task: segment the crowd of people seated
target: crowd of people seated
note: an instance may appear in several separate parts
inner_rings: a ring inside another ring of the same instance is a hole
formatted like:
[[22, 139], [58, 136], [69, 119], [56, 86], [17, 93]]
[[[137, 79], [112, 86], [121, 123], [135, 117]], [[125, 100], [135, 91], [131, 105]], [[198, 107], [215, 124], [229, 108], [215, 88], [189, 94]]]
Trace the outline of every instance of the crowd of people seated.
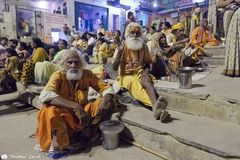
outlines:
[[[101, 79], [111, 78], [117, 82], [121, 92], [120, 96], [124, 96], [123, 92], [126, 91], [137, 101], [141, 104], [146, 106], [152, 110], [153, 116], [156, 120], [163, 122], [171, 116], [166, 109], [168, 104], [165, 98], [156, 92], [153, 84], [155, 80], [165, 76], [179, 76], [178, 69], [182, 66], [195, 66], [206, 54], [203, 47], [210, 45], [214, 46], [218, 45], [217, 40], [211, 32], [206, 19], [202, 19], [199, 26], [193, 29], [191, 37], [183, 33], [185, 25], [180, 22], [172, 25], [168, 22], [163, 22], [159, 28], [154, 25], [150, 26], [149, 32], [143, 33], [141, 25], [135, 22], [130, 13], [130, 19], [124, 30], [124, 35], [118, 30], [112, 33], [99, 28], [97, 35], [88, 32], [81, 34], [77, 34], [68, 41], [60, 39], [56, 44], [47, 45], [38, 38], [33, 38], [29, 44], [15, 40], [9, 40], [5, 37], [0, 37], [0, 59], [2, 65], [0, 71], [0, 80], [8, 78], [12, 79], [12, 84], [18, 81], [26, 86], [34, 83], [46, 85], [40, 95], [40, 101], [44, 104], [38, 115], [38, 123], [37, 132], [39, 145], [42, 151], [57, 150], [62, 150], [67, 147], [80, 136], [87, 139], [93, 135], [99, 123], [104, 120], [112, 113], [116, 105], [116, 96], [111, 85], [101, 81]], [[89, 86], [102, 95], [99, 99], [88, 100]], [[86, 65], [92, 63], [97, 65], [91, 71], [85, 68]], [[88, 134], [89, 128], [92, 133]], [[16, 84], [12, 89], [16, 89]], [[56, 143], [53, 142], [55, 136]]]
[[[125, 35], [121, 35], [121, 31], [117, 30], [113, 33], [107, 31], [101, 32], [104, 29], [99, 29], [97, 35], [89, 32], [81, 34], [77, 34], [68, 41], [62, 40], [61, 39], [55, 44], [51, 44], [51, 45], [43, 43], [39, 38], [33, 38], [29, 44], [13, 39], [8, 40], [6, 37], [1, 37], [0, 46], [0, 59], [2, 66], [0, 74], [1, 78], [5, 74], [11, 75], [16, 81], [20, 81], [24, 86], [34, 83], [45, 85], [48, 81], [53, 72], [57, 70], [61, 61], [61, 56], [65, 49], [69, 48], [73, 48], [79, 51], [79, 54], [84, 58], [87, 63], [90, 63], [90, 58], [93, 57], [93, 63], [98, 64], [97, 74], [101, 75], [104, 70], [104, 66], [109, 66], [108, 59], [111, 58], [111, 59], [115, 58], [119, 48], [124, 44]], [[206, 56], [204, 49], [205, 46], [214, 46], [218, 45], [217, 39], [214, 36], [210, 29], [206, 19], [202, 19], [199, 26], [194, 29], [190, 38], [184, 34], [184, 25], [180, 22], [171, 26], [171, 24], [166, 21], [157, 29], [154, 23], [150, 28], [141, 38], [146, 45], [151, 57], [150, 69], [150, 73], [158, 79], [162, 76], [168, 76], [172, 74], [178, 75], [178, 68], [181, 66], [194, 66], [204, 56]], [[132, 19], [130, 23], [135, 22]], [[115, 72], [111, 70], [107, 72]]]
[[47, 83], [52, 73], [57, 70], [61, 61], [61, 57], [64, 50], [68, 48], [73, 48], [79, 51], [79, 52], [84, 58], [88, 64], [90, 57], [95, 57], [95, 63], [99, 63], [101, 64], [106, 63], [108, 57], [112, 57], [116, 47], [115, 41], [118, 44], [120, 40], [120, 35], [117, 36], [121, 32], [116, 30], [116, 34], [116, 38], [111, 37], [107, 37], [101, 32], [99, 32], [99, 38], [95, 35], [91, 33], [78, 34], [74, 37], [68, 42], [64, 40], [60, 39], [56, 44], [46, 44], [42, 42], [40, 38], [33, 38], [29, 44], [13, 39], [8, 40], [5, 36], [0, 38], [0, 59], [1, 65], [0, 74], [2, 78], [5, 75], [11, 76], [17, 81], [19, 81], [26, 86], [33, 83], [43, 84], [43, 85]]

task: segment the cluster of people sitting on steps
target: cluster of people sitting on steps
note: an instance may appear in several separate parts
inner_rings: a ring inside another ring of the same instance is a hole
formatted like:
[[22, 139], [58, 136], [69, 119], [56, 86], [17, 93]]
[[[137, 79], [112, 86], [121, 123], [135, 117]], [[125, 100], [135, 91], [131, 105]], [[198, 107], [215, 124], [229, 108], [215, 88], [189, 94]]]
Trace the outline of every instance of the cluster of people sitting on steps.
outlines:
[[[91, 61], [96, 64], [100, 64], [97, 68], [93, 69], [93, 72], [101, 76], [114, 75], [113, 78], [116, 79], [117, 72], [115, 73], [109, 69], [109, 62], [116, 58], [117, 54], [119, 51], [119, 47], [123, 46], [124, 42], [128, 44], [134, 43], [133, 46], [138, 47], [134, 42], [123, 40], [125, 36], [121, 36], [121, 33], [118, 29], [113, 35], [109, 32], [105, 33], [99, 32], [96, 36], [89, 32], [82, 35], [77, 35], [67, 42], [64, 40], [59, 40], [57, 45], [48, 46], [42, 42], [39, 38], [33, 38], [31, 43], [27, 44], [24, 42], [19, 42], [14, 39], [9, 40], [5, 37], [1, 37], [1, 55], [0, 59], [2, 66], [0, 74], [1, 77], [7, 74], [12, 76], [16, 81], [20, 81], [25, 86], [35, 83], [45, 85], [48, 81], [53, 72], [57, 70], [61, 61], [61, 56], [64, 51], [69, 48], [78, 50], [81, 55], [88, 64]], [[178, 75], [178, 68], [181, 66], [193, 66], [201, 60], [203, 56], [207, 56], [204, 50], [204, 46], [214, 46], [218, 45], [218, 42], [214, 36], [208, 28], [208, 23], [206, 19], [202, 19], [200, 26], [194, 29], [190, 39], [183, 33], [184, 27], [183, 23], [178, 23], [172, 26], [167, 21], [163, 23], [160, 30], [154, 25], [150, 26], [148, 34], [142, 35], [142, 29], [141, 27], [139, 38], [143, 41], [145, 49], [149, 52], [151, 60], [149, 71], [154, 77], [158, 79], [163, 76], [174, 74]], [[105, 72], [104, 68], [108, 68]]]
[[[164, 76], [178, 75], [178, 69], [182, 66], [195, 66], [206, 54], [204, 47], [209, 46], [216, 46], [219, 44], [208, 25], [207, 19], [202, 19], [199, 24], [192, 32], [190, 37], [183, 33], [184, 25], [180, 22], [173, 25], [166, 21], [157, 29], [156, 25], [152, 25], [147, 33], [143, 33], [142, 27], [139, 23], [135, 22], [133, 14], [129, 11], [127, 24], [124, 30], [124, 35], [118, 30], [113, 34], [107, 33], [103, 30], [99, 31], [96, 36], [89, 32], [82, 35], [77, 35], [68, 42], [60, 39], [57, 46], [47, 46], [39, 38], [35, 38], [28, 44], [13, 39], [9, 40], [5, 37], [0, 38], [0, 59], [3, 65], [0, 71], [0, 77], [2, 81], [7, 78], [15, 81], [19, 81], [25, 86], [35, 83], [40, 84], [45, 86], [39, 97], [40, 102], [43, 104], [38, 114], [37, 137], [38, 137], [39, 147], [42, 151], [49, 151], [53, 150], [62, 151], [77, 142], [89, 143], [95, 139], [98, 132], [98, 124], [103, 121], [110, 119], [112, 113], [116, 110], [119, 97], [124, 96], [122, 93], [127, 91], [134, 99], [151, 110], [155, 119], [163, 122], [170, 118], [170, 115], [166, 109], [168, 104], [165, 98], [156, 92], [154, 85], [154, 80]], [[88, 95], [90, 87], [97, 91], [101, 96], [96, 99], [88, 99]], [[109, 78], [115, 80], [118, 84], [120, 89], [116, 91], [111, 84], [102, 80]], [[90, 63], [97, 64], [95, 68], [87, 69], [86, 66]], [[6, 84], [11, 82], [7, 80]]]

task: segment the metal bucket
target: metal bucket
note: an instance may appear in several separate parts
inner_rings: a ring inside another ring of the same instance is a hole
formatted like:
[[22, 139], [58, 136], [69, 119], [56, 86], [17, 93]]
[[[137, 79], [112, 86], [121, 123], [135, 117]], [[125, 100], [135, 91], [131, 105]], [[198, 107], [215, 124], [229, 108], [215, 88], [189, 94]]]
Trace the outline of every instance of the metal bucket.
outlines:
[[107, 150], [111, 150], [117, 148], [119, 145], [119, 133], [123, 131], [124, 127], [124, 124], [119, 121], [115, 120], [108, 120], [110, 121], [105, 121], [100, 124], [100, 130], [102, 131], [102, 135], [103, 143], [102, 141], [103, 148]]
[[179, 68], [179, 88], [186, 89], [188, 89], [192, 88], [192, 74], [195, 68], [191, 67], [181, 67], [183, 68]]

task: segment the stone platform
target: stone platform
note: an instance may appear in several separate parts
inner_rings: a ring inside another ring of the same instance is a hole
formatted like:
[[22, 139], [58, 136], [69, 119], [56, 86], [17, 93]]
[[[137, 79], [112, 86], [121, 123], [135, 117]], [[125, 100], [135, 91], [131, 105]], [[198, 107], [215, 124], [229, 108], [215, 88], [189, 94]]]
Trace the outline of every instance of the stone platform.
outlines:
[[127, 110], [120, 118], [121, 121], [124, 122], [127, 129], [124, 131], [122, 136], [126, 137], [162, 155], [168, 159], [180, 160], [204, 160], [209, 159], [213, 160], [230, 159], [240, 159], [240, 139], [238, 135], [240, 134], [240, 126], [236, 124], [215, 120], [208, 118], [181, 113], [180, 112], [170, 111], [172, 118], [168, 123], [162, 123], [154, 119], [151, 112], [146, 109], [141, 107], [137, 107], [133, 105], [128, 105]]
[[[118, 117], [121, 121], [125, 123], [126, 128], [122, 136], [131, 140], [162, 155], [168, 159], [185, 160], [203, 160], [210, 159], [214, 160], [229, 159], [240, 159], [240, 141], [239, 137], [240, 131], [240, 101], [239, 78], [232, 78], [222, 75], [223, 67], [220, 66], [215, 68], [210, 68], [210, 69], [206, 76], [193, 80], [192, 89], [179, 89], [177, 82], [173, 82], [157, 81], [155, 85], [156, 90], [168, 99], [169, 104], [168, 109], [172, 116], [172, 120], [167, 123], [161, 123], [157, 120], [154, 120], [151, 111], [145, 108], [131, 104], [125, 104], [120, 107], [119, 110], [124, 110], [122, 116]], [[41, 106], [38, 99], [38, 95], [43, 88], [43, 86], [30, 85], [27, 89], [22, 88], [22, 91], [12, 94], [12, 99], [17, 98], [38, 108]]]
[[204, 49], [206, 52], [206, 54], [210, 57], [204, 57], [204, 61], [210, 65], [215, 65], [219, 66], [224, 65], [225, 57], [225, 45], [221, 45], [219, 46], [212, 46], [204, 47]]

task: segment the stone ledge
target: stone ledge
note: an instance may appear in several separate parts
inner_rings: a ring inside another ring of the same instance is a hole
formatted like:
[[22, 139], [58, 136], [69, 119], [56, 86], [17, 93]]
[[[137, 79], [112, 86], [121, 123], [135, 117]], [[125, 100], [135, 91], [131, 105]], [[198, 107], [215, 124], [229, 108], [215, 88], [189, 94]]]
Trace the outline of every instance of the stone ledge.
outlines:
[[204, 51], [205, 50], [207, 55], [212, 56], [219, 56], [217, 55], [224, 56], [225, 54], [225, 46], [223, 45], [219, 46], [212, 46], [204, 47]]
[[45, 87], [43, 85], [33, 84], [26, 86], [28, 87], [22, 86], [24, 85], [19, 82], [17, 82], [17, 88], [19, 92], [30, 92], [36, 94], [38, 94], [39, 95], [43, 89]]
[[217, 46], [207, 46], [203, 48], [205, 49], [225, 49], [225, 45], [221, 45]]
[[232, 99], [221, 97], [213, 96], [208, 94], [204, 94], [186, 93], [184, 91], [178, 90], [166, 90], [160, 89], [160, 91], [158, 87], [157, 92], [164, 96], [167, 99], [168, 103], [168, 108], [179, 112], [186, 113], [199, 116], [207, 117], [218, 120], [225, 121], [233, 123], [240, 124], [240, 104], [239, 100]]
[[27, 89], [29, 92], [34, 93], [39, 95], [43, 89], [45, 87], [41, 85], [36, 85], [32, 84], [34, 85], [29, 85], [27, 88]]
[[[169, 136], [181, 143], [195, 148], [195, 149], [199, 150], [197, 154], [195, 158], [192, 158], [196, 155], [189, 159], [198, 159], [197, 156], [201, 157], [203, 151], [208, 153], [209, 155], [219, 157], [214, 159], [221, 159], [221, 157], [228, 158], [240, 158], [240, 140], [239, 136], [240, 132], [240, 126], [235, 124], [214, 120], [207, 118], [189, 115], [187, 114], [171, 111], [170, 112], [172, 116], [172, 122], [166, 123], [161, 123], [152, 117], [152, 112], [144, 108], [131, 105], [128, 106], [128, 111], [124, 113], [120, 120], [130, 126], [134, 126], [137, 130], [138, 133], [134, 132], [130, 129], [131, 134], [135, 141], [139, 141], [139, 137], [143, 132], [147, 131], [150, 137], [159, 136]], [[147, 145], [146, 136], [144, 140], [143, 136], [140, 140], [142, 144], [145, 143], [144, 145]], [[162, 140], [158, 139], [153, 142], [159, 144]], [[186, 157], [190, 155], [187, 153]], [[209, 157], [208, 157], [207, 159], [213, 159]], [[151, 146], [150, 143], [147, 147]], [[203, 154], [206, 155], [206, 153]]]
[[210, 96], [208, 93], [204, 94], [191, 92], [187, 92], [183, 90], [177, 89], [172, 89], [170, 88], [168, 89], [160, 87], [155, 87], [155, 89], [156, 89], [158, 93], [163, 93], [164, 95], [164, 93], [177, 95], [179, 96], [183, 96], [183, 97], [196, 99], [205, 100]]
[[20, 92], [17, 91], [12, 93], [6, 94], [4, 94], [0, 95], [1, 99], [0, 97], [0, 104], [3, 103], [7, 102], [8, 101], [12, 101], [18, 98], [18, 97], [20, 93]]

